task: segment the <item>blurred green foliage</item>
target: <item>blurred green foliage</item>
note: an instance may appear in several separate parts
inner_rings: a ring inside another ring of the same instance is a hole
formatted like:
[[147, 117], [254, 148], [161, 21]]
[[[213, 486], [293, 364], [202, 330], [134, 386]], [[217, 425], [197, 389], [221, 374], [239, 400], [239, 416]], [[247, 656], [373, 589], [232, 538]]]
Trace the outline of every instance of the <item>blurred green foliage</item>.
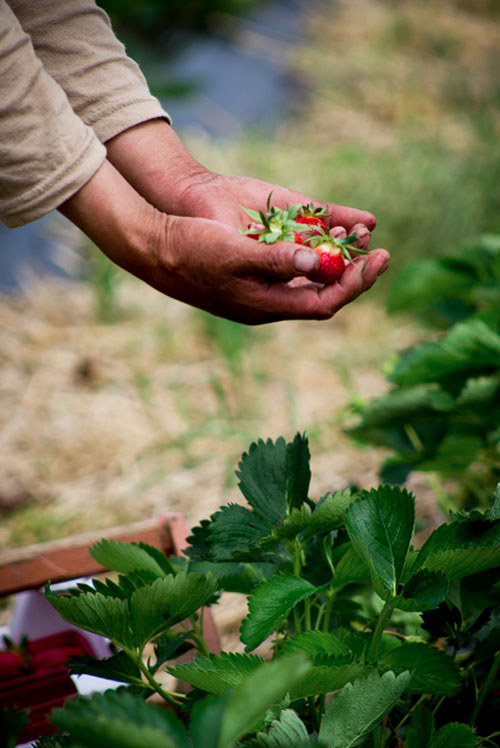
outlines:
[[[500, 477], [500, 236], [491, 235], [444, 256], [407, 265], [393, 284], [389, 301], [393, 310], [415, 313], [426, 322], [445, 328], [451, 321], [452, 327], [431, 340], [403, 352], [395, 362], [389, 378], [393, 386], [388, 392], [358, 409], [358, 423], [348, 431], [352, 436], [363, 443], [387, 447], [394, 453], [382, 466], [381, 479], [393, 483], [402, 483], [413, 469], [431, 475], [431, 483], [444, 510], [454, 505], [469, 507], [485, 503], [490, 491], [494, 491]], [[457, 482], [452, 501], [444, 492], [437, 476]]]
[[258, 4], [261, 0], [99, 0], [98, 4], [109, 14], [116, 28], [148, 40], [153, 40], [169, 34], [169, 32], [187, 29], [202, 31], [210, 27], [213, 18], [220, 14], [229, 14], [238, 15], [249, 11]]

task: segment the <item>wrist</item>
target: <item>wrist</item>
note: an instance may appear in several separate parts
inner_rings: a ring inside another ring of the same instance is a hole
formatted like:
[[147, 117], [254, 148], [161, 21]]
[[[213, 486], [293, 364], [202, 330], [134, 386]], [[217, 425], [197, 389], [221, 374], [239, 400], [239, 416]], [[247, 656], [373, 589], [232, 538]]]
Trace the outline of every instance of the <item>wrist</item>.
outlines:
[[146, 280], [156, 263], [156, 258], [154, 249], [164, 216], [147, 203], [109, 162], [105, 161], [92, 178], [74, 195], [59, 207], [59, 211], [77, 226], [114, 262], [126, 270]]
[[158, 119], [145, 122], [128, 129], [106, 143], [108, 159], [141, 196], [161, 211], [178, 215], [189, 215], [185, 195], [193, 185], [214, 179], [215, 175], [199, 163], [187, 150], [171, 126], [163, 120]]

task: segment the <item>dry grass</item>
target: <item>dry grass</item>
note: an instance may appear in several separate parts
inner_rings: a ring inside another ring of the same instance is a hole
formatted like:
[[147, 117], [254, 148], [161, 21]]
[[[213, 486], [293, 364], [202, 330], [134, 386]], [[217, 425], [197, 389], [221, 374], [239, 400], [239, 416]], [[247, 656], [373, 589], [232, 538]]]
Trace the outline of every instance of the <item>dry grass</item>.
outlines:
[[292, 436], [297, 430], [310, 432], [315, 494], [351, 483], [374, 484], [379, 456], [374, 450], [359, 451], [342, 434], [343, 413], [353, 393], [368, 398], [387, 387], [379, 368], [390, 350], [407, 345], [416, 334], [408, 327], [395, 326], [378, 306], [358, 302], [327, 323], [285, 323], [249, 331], [244, 328], [244, 353], [234, 372], [206, 331], [202, 315], [127, 278], [119, 286], [119, 303], [123, 312], [112, 326], [94, 322], [92, 288], [83, 284], [46, 281], [32, 287], [29, 292], [0, 300], [0, 441], [2, 456], [0, 471], [0, 500], [5, 508], [20, 506], [4, 516], [1, 532], [2, 546], [36, 542], [86, 529], [99, 529], [148, 516], [167, 508], [182, 508], [190, 524], [215, 510], [220, 503], [238, 498], [232, 475], [241, 452], [257, 437]]

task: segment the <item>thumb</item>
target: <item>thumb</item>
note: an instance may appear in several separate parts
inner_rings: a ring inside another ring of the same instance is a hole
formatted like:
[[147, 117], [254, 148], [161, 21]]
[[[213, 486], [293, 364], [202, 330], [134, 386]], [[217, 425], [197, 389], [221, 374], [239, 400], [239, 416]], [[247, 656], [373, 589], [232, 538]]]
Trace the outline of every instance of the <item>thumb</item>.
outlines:
[[274, 276], [280, 279], [306, 275], [319, 267], [319, 258], [314, 250], [289, 242], [278, 241], [273, 244], [258, 243], [254, 240], [249, 240], [253, 245], [252, 250], [245, 254], [245, 270], [259, 275]]

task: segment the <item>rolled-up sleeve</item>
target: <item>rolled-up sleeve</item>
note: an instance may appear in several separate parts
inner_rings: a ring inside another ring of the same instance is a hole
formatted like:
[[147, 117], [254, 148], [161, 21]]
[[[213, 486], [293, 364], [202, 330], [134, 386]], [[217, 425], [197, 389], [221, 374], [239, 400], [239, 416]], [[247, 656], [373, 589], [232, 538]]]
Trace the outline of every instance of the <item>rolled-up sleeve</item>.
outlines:
[[148, 120], [158, 118], [170, 119], [158, 100], [150, 92], [145, 79], [139, 67], [127, 54], [123, 45], [114, 34], [107, 14], [91, 0], [8, 0], [23, 28], [30, 34], [36, 53], [47, 71], [65, 91], [72, 107], [85, 123], [93, 128], [102, 143], [127, 129]]
[[87, 183], [98, 169], [106, 157], [106, 151], [91, 127], [87, 126], [74, 112], [63, 89], [47, 72], [35, 52], [29, 35], [24, 31], [15, 14], [4, 0], [0, 0], [0, 218], [6, 226], [15, 227], [36, 219], [55, 209]]

